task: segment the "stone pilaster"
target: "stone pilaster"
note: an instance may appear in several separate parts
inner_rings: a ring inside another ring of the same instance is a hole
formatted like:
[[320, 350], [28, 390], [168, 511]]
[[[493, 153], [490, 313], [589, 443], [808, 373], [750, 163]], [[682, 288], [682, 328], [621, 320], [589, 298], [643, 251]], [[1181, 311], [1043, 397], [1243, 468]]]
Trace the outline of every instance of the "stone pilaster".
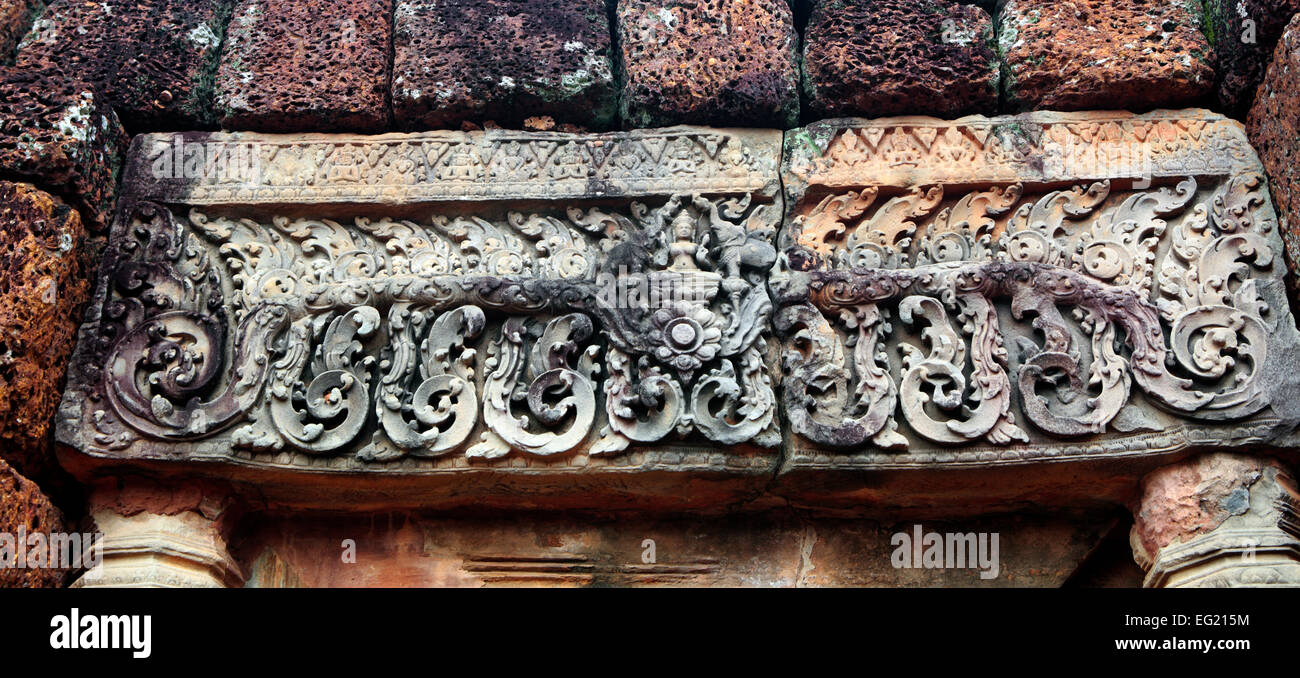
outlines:
[[134, 478], [130, 481], [98, 487], [92, 495], [90, 512], [100, 537], [101, 562], [88, 570], [73, 587], [214, 588], [242, 586], [244, 579], [241, 570], [228, 551], [225, 532], [232, 505], [225, 492], [197, 484], [164, 485]]
[[1300, 585], [1300, 498], [1293, 475], [1276, 460], [1225, 453], [1212, 453], [1157, 469], [1144, 478], [1130, 538], [1136, 560], [1147, 572], [1145, 587], [1251, 587]]

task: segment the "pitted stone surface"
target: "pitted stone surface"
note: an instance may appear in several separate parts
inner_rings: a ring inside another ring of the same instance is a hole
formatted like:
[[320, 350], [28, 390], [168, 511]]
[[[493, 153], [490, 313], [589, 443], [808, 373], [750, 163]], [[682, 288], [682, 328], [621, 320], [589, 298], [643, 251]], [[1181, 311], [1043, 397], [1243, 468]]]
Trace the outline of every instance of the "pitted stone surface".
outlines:
[[549, 116], [560, 124], [572, 124], [598, 130], [613, 127], [617, 117], [617, 88], [613, 78], [612, 43], [604, 0], [397, 0], [394, 23], [393, 109], [396, 126], [408, 130], [456, 128], [464, 121], [491, 121], [518, 129], [528, 117]]
[[78, 209], [87, 227], [94, 231], [106, 230], [113, 204], [118, 174], [127, 138], [115, 114], [92, 84], [74, 79], [57, 70], [35, 71], [18, 68], [0, 68], [0, 178], [28, 181], [58, 195]]
[[134, 131], [207, 128], [213, 127], [212, 102], [213, 78], [231, 0], [158, 0], [146, 3], [135, 0], [108, 0], [104, 2], [85, 2], [81, 0], [56, 0], [46, 9], [20, 47], [15, 65], [28, 70], [45, 70], [54, 65], [94, 83], [105, 94], [126, 127]]
[[625, 128], [654, 127], [679, 123], [727, 126], [788, 127], [798, 123], [799, 102], [796, 52], [798, 42], [789, 5], [783, 0], [704, 0], [697, 2], [666, 2], [650, 0], [618, 0], [617, 13], [622, 93], [620, 108]]
[[1013, 109], [1082, 110], [1089, 109], [1142, 111], [1156, 107], [1172, 108], [1195, 102], [1214, 86], [1214, 53], [1201, 30], [1200, 4], [1192, 0], [1149, 2], [1142, 0], [1008, 0], [999, 11], [998, 46], [1005, 64], [1003, 88], [1008, 106]]
[[1300, 16], [1292, 20], [1276, 47], [1274, 56], [1249, 115], [1247, 127], [1250, 139], [1267, 171], [1273, 196], [1282, 220], [1281, 230], [1290, 264], [1289, 282], [1295, 287], [1297, 273], [1300, 269], [1300, 97], [1296, 95], [1300, 90]]
[[1205, 0], [1206, 33], [1214, 47], [1216, 55], [1216, 100], [1220, 110], [1235, 117], [1244, 116], [1250, 107], [1257, 87], [1263, 78], [1277, 42], [1288, 22], [1300, 9], [1300, 0]]
[[[0, 458], [0, 533], [16, 540], [20, 534], [29, 537], [27, 557], [36, 552], [41, 552], [39, 544], [48, 544], [48, 534], [53, 533], [62, 533], [66, 531], [62, 514], [36, 484], [21, 475]], [[43, 566], [48, 564], [48, 549], [44, 549], [41, 558], [42, 566], [33, 566], [29, 560], [24, 567], [0, 567], [0, 588], [51, 588], [63, 586], [66, 571]], [[44, 535], [35, 541], [29, 539], [35, 532]], [[17, 553], [7, 554], [17, 558]], [[32, 549], [33, 544], [39, 547]]]
[[842, 2], [822, 2], [813, 10], [805, 36], [803, 78], [811, 109], [819, 116], [856, 115], [871, 117], [906, 114], [930, 114], [949, 118], [971, 113], [995, 113], [998, 105], [1000, 72], [991, 17], [979, 8], [945, 0], [849, 0]]
[[10, 62], [14, 50], [19, 42], [31, 26], [33, 21], [44, 5], [43, 0], [0, 0], [0, 64], [6, 64]]
[[295, 131], [333, 131], [376, 132], [385, 130], [390, 122], [388, 100], [391, 66], [393, 0], [342, 0], [334, 2], [314, 2], [307, 0], [240, 0], [234, 7], [217, 76], [216, 107], [223, 129], [278, 132]]
[[0, 456], [31, 477], [45, 469], [50, 448], [50, 426], [61, 395], [61, 386], [84, 305], [89, 295], [91, 268], [85, 240], [87, 236], [77, 212], [53, 197], [28, 185], [0, 181]]

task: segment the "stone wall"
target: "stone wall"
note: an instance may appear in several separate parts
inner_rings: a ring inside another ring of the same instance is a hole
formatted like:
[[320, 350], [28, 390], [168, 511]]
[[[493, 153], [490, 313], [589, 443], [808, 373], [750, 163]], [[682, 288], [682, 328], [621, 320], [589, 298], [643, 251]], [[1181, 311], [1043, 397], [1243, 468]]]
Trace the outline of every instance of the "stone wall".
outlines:
[[96, 85], [131, 132], [215, 128], [277, 132], [361, 132], [498, 127], [550, 130], [556, 125], [595, 131], [687, 124], [788, 128], [829, 116], [935, 115], [940, 117], [1034, 110], [1149, 109], [1208, 104], [1235, 117], [1244, 116], [1286, 21], [1299, 9], [1294, 0], [1180, 0], [1158, 4], [1140, 0], [1007, 0], [999, 3], [950, 0], [695, 0], [674, 2], [501, 0], [486, 2], [364, 0], [336, 5], [252, 0], [52, 2], [13, 1], [3, 6], [0, 35], [23, 36], [0, 41], [0, 54], [29, 72], [65, 67]]
[[[1300, 218], [1289, 161], [1297, 142], [1294, 2], [1106, 0], [674, 0], [459, 0], [1, 2], [0, 122], [0, 463], [14, 488], [0, 494], [0, 530], [100, 530], [105, 562], [91, 571], [45, 568], [1, 580], [13, 585], [323, 586], [342, 585], [1197, 586], [1299, 584], [1293, 472], [1300, 446], [1300, 339], [1287, 290]], [[930, 536], [978, 546], [1000, 545], [993, 568], [930, 562]]]

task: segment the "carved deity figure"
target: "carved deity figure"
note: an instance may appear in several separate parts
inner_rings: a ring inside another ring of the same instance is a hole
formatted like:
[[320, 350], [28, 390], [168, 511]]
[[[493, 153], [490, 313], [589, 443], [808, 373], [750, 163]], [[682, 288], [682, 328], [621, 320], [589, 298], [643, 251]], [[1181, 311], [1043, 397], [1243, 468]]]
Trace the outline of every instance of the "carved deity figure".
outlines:
[[703, 255], [699, 244], [695, 242], [696, 226], [696, 219], [687, 208], [683, 208], [672, 220], [670, 228], [673, 240], [669, 245], [669, 250], [672, 262], [669, 268], [676, 271], [689, 271], [700, 270], [695, 260]]
[[364, 161], [364, 156], [360, 151], [348, 145], [342, 145], [335, 149], [330, 158], [330, 167], [328, 177], [328, 181], [361, 182], [361, 166]]

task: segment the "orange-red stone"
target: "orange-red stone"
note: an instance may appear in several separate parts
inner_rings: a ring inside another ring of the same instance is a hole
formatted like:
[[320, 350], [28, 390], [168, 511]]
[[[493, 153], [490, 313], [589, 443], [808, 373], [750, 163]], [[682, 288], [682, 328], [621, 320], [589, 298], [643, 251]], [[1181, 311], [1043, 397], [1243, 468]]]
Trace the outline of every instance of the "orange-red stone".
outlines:
[[[62, 514], [36, 484], [21, 475], [0, 458], [0, 533], [7, 534], [16, 540], [20, 534], [29, 536], [35, 533], [42, 533], [46, 537], [39, 542], [48, 544], [48, 535], [52, 532], [62, 532], [66, 530]], [[62, 587], [67, 574], [65, 570], [46, 567], [25, 567], [0, 567], [0, 588], [41, 588]]]
[[389, 120], [388, 98], [391, 69], [392, 0], [339, 0], [328, 2], [305, 0], [242, 0], [234, 8], [218, 73], [216, 105], [223, 129], [275, 132], [320, 131], [378, 132], [387, 128]]
[[27, 184], [0, 182], [0, 455], [27, 475], [37, 475], [50, 464], [50, 424], [59, 403], [64, 377], [82, 311], [88, 295], [90, 271], [85, 232], [78, 213], [58, 199]]
[[1290, 22], [1276, 48], [1275, 53], [1248, 117], [1247, 132], [1252, 145], [1257, 151], [1269, 177], [1271, 190], [1280, 219], [1280, 228], [1291, 270], [1288, 280], [1294, 288], [1300, 257], [1300, 14]]
[[617, 27], [621, 52], [622, 115], [624, 128], [656, 127], [677, 124], [729, 126], [790, 127], [798, 122], [799, 101], [796, 51], [799, 42], [787, 0], [706, 0], [688, 3], [653, 0], [619, 0], [617, 10]]
[[1050, 110], [1122, 109], [1137, 112], [1153, 108], [1175, 108], [1192, 103], [1211, 90], [1214, 82], [1214, 53], [1201, 29], [1201, 19], [1192, 2], [1149, 2], [1145, 0], [1007, 0], [999, 12], [999, 49], [1005, 64], [1003, 87], [1008, 106], [1017, 110], [1045, 109]]

